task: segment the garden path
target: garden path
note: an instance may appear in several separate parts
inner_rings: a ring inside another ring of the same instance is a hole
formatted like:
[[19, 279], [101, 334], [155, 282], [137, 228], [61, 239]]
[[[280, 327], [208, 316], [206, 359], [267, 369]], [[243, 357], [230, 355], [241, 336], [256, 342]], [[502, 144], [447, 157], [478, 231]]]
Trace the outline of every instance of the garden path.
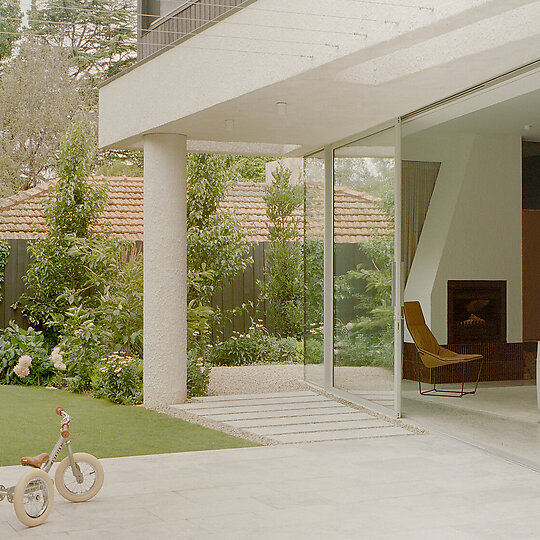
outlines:
[[254, 436], [264, 438], [268, 444], [282, 444], [368, 438], [412, 435], [412, 432], [395, 424], [311, 391], [288, 392], [193, 398], [192, 403], [170, 406], [174, 409], [187, 412], [205, 420], [209, 420], [239, 430], [241, 436], [244, 431], [248, 438]]

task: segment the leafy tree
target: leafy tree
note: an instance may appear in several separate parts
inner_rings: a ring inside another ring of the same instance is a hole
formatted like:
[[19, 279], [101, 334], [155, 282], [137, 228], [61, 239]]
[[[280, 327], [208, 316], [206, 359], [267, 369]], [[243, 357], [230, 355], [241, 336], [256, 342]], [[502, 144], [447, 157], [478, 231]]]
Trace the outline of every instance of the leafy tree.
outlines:
[[[88, 105], [96, 111], [98, 102], [98, 83], [117, 74], [134, 63], [136, 59], [136, 14], [135, 3], [131, 0], [33, 0], [28, 17], [31, 31], [40, 41], [64, 52], [69, 60], [69, 76], [79, 83], [80, 91]], [[135, 151], [118, 151], [110, 150], [99, 153], [99, 174], [132, 175], [141, 173], [142, 153]]]
[[284, 337], [301, 337], [303, 331], [304, 315], [304, 294], [303, 257], [301, 240], [302, 222], [301, 210], [303, 206], [303, 185], [291, 183], [291, 171], [281, 165], [272, 173], [274, 182], [266, 187], [264, 199], [267, 208], [266, 212], [269, 220], [269, 238], [271, 246], [266, 255], [266, 282], [261, 284], [262, 298], [267, 304], [267, 319], [272, 330], [278, 335]]
[[[188, 232], [187, 244], [188, 256], [188, 272], [191, 285], [188, 294], [188, 301], [196, 299], [203, 304], [209, 304], [214, 292], [246, 268], [250, 261], [247, 257], [248, 245], [245, 240], [241, 222], [232, 211], [218, 210], [219, 204], [223, 200], [228, 189], [237, 179], [230, 156], [204, 154], [190, 154], [188, 162], [187, 210]], [[193, 279], [198, 274], [200, 279]], [[200, 275], [201, 270], [206, 273]]]
[[5, 68], [0, 79], [0, 196], [10, 195], [19, 190], [31, 187], [50, 176], [54, 170], [60, 142], [68, 127], [71, 119], [84, 105], [76, 84], [69, 78], [69, 65], [64, 55], [50, 46], [31, 42], [22, 43], [19, 54]]
[[72, 60], [72, 76], [77, 79], [85, 78], [93, 89], [99, 81], [113, 76], [136, 61], [136, 12], [134, 3], [122, 0], [33, 0], [29, 15], [30, 28], [34, 34], [39, 34], [47, 43], [67, 50]]
[[19, 39], [21, 35], [22, 14], [19, 0], [3, 0], [0, 4], [0, 60], [2, 60], [10, 57], [12, 52], [13, 43]]
[[[31, 323], [44, 328], [56, 315], [64, 313], [74, 301], [75, 292], [83, 289], [87, 280], [88, 268], [77, 252], [72, 249], [75, 238], [89, 238], [94, 234], [91, 229], [104, 207], [106, 200], [106, 189], [88, 183], [88, 176], [95, 151], [94, 131], [87, 121], [81, 120], [73, 123], [62, 141], [58, 166], [60, 177], [46, 211], [47, 236], [28, 245], [32, 262], [24, 278], [29, 292], [21, 298], [25, 303], [23, 312]], [[86, 297], [91, 298], [90, 292], [86, 289]], [[52, 332], [48, 337], [52, 337], [56, 334]]]
[[337, 185], [345, 185], [353, 189], [378, 197], [385, 196], [388, 189], [389, 181], [391, 185], [394, 174], [394, 160], [382, 158], [340, 158], [334, 161], [335, 171], [335, 177]]
[[50, 236], [58, 236], [73, 235], [77, 237], [87, 237], [91, 235], [91, 226], [95, 224], [106, 203], [107, 191], [105, 186], [90, 184], [88, 180], [91, 174], [96, 152], [96, 144], [92, 134], [93, 126], [86, 121], [74, 122], [63, 139], [60, 149], [57, 169], [58, 175], [58, 181], [53, 193], [54, 198], [45, 213], [46, 221]]
[[233, 156], [232, 160], [238, 175], [241, 180], [257, 182], [265, 182], [266, 178], [266, 164], [270, 161], [276, 160], [275, 158], [258, 156]]

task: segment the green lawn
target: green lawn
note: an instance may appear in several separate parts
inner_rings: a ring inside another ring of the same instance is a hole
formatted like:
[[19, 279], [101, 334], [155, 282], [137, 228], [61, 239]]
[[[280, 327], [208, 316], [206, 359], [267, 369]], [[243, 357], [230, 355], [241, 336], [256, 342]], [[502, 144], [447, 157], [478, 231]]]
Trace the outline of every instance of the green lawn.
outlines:
[[60, 390], [50, 390], [44, 388], [0, 385], [0, 466], [18, 464], [22, 456], [50, 452], [59, 435], [60, 417], [55, 414], [56, 406], [63, 406], [72, 417], [70, 429], [74, 451], [89, 452], [100, 458], [109, 457], [257, 446], [251, 442], [138, 407], [123, 406]]

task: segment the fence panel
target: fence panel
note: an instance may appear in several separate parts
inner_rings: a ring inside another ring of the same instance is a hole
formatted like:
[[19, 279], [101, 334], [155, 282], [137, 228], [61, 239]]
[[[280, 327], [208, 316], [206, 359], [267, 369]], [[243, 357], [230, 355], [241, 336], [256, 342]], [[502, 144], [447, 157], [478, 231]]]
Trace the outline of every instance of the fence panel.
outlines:
[[2, 302], [0, 302], [0, 327], [4, 328], [8, 326], [10, 321], [15, 321], [18, 325], [26, 328], [27, 324], [25, 319], [22, 314], [20, 309], [15, 310], [11, 307], [21, 296], [26, 290], [22, 277], [27, 271], [29, 264], [29, 258], [27, 250], [28, 240], [19, 239], [8, 240], [10, 247], [10, 252], [5, 271], [4, 281], [2, 285]]
[[[243, 273], [235, 278], [214, 295], [212, 302], [212, 306], [221, 310], [230, 310], [243, 304], [252, 304], [244, 313], [238, 315], [220, 329], [214, 330], [212, 336], [214, 341], [230, 337], [234, 330], [243, 333], [248, 331], [252, 319], [256, 321], [261, 318], [263, 325], [267, 325], [265, 302], [259, 302], [260, 290], [259, 282], [265, 281], [265, 267], [266, 251], [271, 245], [267, 242], [262, 243], [251, 243], [246, 256], [252, 258], [253, 264], [249, 265]], [[5, 328], [12, 319], [23, 328], [29, 326], [19, 310], [12, 310], [11, 305], [18, 300], [26, 290], [22, 277], [26, 272], [30, 263], [30, 258], [27, 250], [28, 240], [17, 239], [8, 241], [10, 245], [10, 253], [5, 271], [5, 280], [1, 287], [3, 300], [0, 304], [0, 328]], [[366, 257], [360, 250], [358, 244], [336, 245], [335, 249], [347, 252], [348, 256], [341, 259], [349, 261], [346, 267], [335, 269], [338, 276], [355, 267], [359, 263], [369, 263]], [[349, 309], [352, 315], [355, 308], [352, 301]], [[136, 242], [137, 247], [143, 248], [142, 242]]]

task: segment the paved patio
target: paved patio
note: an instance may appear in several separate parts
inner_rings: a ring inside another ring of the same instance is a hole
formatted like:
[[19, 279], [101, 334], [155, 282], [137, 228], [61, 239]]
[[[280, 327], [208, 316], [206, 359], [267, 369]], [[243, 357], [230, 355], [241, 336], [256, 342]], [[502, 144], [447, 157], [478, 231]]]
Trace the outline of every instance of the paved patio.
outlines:
[[[371, 539], [375, 540], [392, 539], [538, 539], [540, 535], [540, 474], [450, 439], [431, 435], [413, 435], [405, 437], [378, 438], [109, 459], [103, 460], [106, 476], [104, 488], [93, 501], [78, 504], [68, 503], [57, 496], [54, 508], [46, 523], [34, 529], [27, 529], [20, 525], [11, 506], [5, 502], [0, 503], [0, 538], [66, 539], [235, 539]], [[1, 483], [15, 481], [20, 473], [20, 467], [0, 468]]]

